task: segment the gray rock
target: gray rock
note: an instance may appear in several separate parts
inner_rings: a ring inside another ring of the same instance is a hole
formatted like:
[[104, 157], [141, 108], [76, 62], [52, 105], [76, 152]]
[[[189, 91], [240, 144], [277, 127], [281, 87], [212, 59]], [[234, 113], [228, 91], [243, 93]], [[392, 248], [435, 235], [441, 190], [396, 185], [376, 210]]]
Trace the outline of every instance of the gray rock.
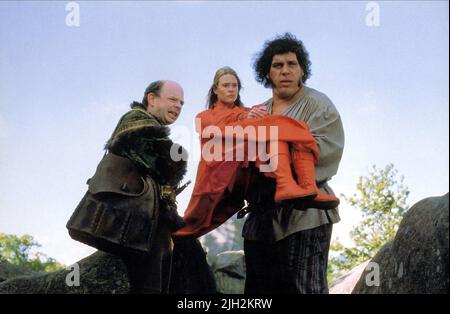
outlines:
[[245, 272], [245, 268], [243, 248], [243, 238], [241, 235], [243, 224], [246, 219], [239, 219], [234, 215], [222, 225], [216, 229], [200, 238], [201, 243], [207, 249], [207, 260], [213, 271], [216, 283], [217, 292], [224, 294], [241, 294], [244, 292]]
[[351, 293], [358, 294], [364, 293], [369, 294], [433, 294], [448, 293], [449, 281], [449, 199], [448, 193], [441, 197], [433, 197], [427, 198], [415, 204], [404, 216], [394, 240], [384, 246], [371, 261]]
[[329, 294], [350, 294], [353, 290], [360, 277], [367, 265], [368, 265], [369, 261], [367, 261], [355, 267], [346, 273], [336, 279], [332, 285], [329, 289]]
[[20, 276], [25, 276], [34, 274], [34, 272], [27, 270], [17, 266], [13, 265], [8, 262], [0, 260], [0, 283], [12, 278]]
[[113, 255], [99, 251], [78, 262], [79, 275], [79, 287], [73, 273], [76, 271], [75, 264], [68, 267], [68, 269], [40, 275], [24, 276], [11, 279], [0, 284], [0, 293], [13, 294], [99, 294], [123, 293], [127, 293], [129, 289], [125, 266], [119, 258]]
[[240, 250], [238, 251], [226, 251], [221, 253], [217, 255], [215, 262], [212, 267], [213, 269], [217, 287], [217, 292], [224, 294], [243, 294], [244, 290], [246, 273], [245, 267], [244, 250]]
[[[97, 252], [70, 266], [65, 270], [44, 274], [15, 277], [0, 283], [0, 294], [124, 294], [129, 292], [128, 276], [125, 265], [119, 257], [101, 251]], [[174, 250], [174, 260], [171, 293], [180, 294], [184, 293], [203, 294], [211, 294], [216, 292], [213, 274], [206, 261], [205, 254], [198, 240], [184, 240], [176, 242]], [[79, 282], [74, 274], [79, 270]]]
[[219, 254], [226, 251], [238, 251], [243, 249], [243, 238], [241, 235], [242, 229], [245, 219], [237, 219], [235, 215], [232, 217], [223, 224], [214, 230], [203, 236], [199, 238], [200, 242], [206, 248], [207, 254], [207, 258], [209, 265], [213, 265], [215, 262], [218, 255]]

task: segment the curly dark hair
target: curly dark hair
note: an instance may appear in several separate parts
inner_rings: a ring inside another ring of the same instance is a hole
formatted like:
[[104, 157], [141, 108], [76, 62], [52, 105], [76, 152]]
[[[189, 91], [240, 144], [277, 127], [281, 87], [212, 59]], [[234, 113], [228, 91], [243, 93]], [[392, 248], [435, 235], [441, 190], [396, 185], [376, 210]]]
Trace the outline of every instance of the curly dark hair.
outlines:
[[309, 59], [309, 55], [304, 46], [302, 41], [297, 39], [293, 34], [287, 32], [282, 35], [278, 35], [272, 40], [266, 41], [262, 50], [255, 55], [253, 67], [255, 72], [256, 80], [267, 88], [271, 87], [271, 82], [268, 76], [274, 55], [283, 54], [291, 52], [295, 53], [301, 68], [303, 69], [304, 74], [302, 77], [302, 81], [304, 84], [311, 75], [311, 68], [310, 70], [311, 63]]

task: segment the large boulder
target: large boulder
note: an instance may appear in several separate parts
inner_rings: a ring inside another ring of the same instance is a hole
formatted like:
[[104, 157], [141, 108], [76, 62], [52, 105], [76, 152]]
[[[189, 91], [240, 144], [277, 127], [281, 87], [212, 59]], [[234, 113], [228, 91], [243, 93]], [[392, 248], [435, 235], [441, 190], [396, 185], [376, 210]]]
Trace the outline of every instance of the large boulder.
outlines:
[[243, 249], [238, 251], [226, 251], [218, 254], [216, 259], [212, 267], [214, 274], [217, 286], [217, 292], [224, 294], [243, 294], [244, 292], [246, 274], [244, 254]]
[[9, 279], [20, 276], [32, 275], [35, 272], [30, 271], [14, 265], [8, 262], [0, 260], [0, 283]]
[[245, 219], [238, 219], [236, 214], [222, 225], [205, 235], [199, 239], [207, 251], [207, 260], [213, 271], [216, 283], [218, 293], [225, 294], [241, 294], [244, 292], [245, 274], [245, 263], [244, 259], [242, 229]]
[[[46, 274], [15, 277], [0, 284], [0, 293], [25, 294], [96, 294], [127, 293], [129, 288], [125, 265], [122, 263], [121, 259], [113, 255], [99, 251], [76, 263], [67, 269]], [[75, 275], [79, 269], [79, 277]], [[76, 279], [79, 278], [79, 285]]]
[[368, 265], [369, 261], [367, 261], [356, 266], [341, 276], [338, 277], [329, 288], [329, 294], [350, 294], [353, 290], [360, 277], [367, 265]]
[[[45, 274], [15, 277], [0, 283], [0, 294], [124, 294], [129, 292], [128, 278], [125, 266], [120, 258], [104, 252], [98, 251], [93, 254], [63, 270]], [[213, 274], [206, 261], [205, 253], [198, 240], [183, 240], [176, 242], [174, 250], [172, 285], [170, 292], [178, 294], [184, 293], [207, 294], [215, 293], [215, 283]], [[75, 275], [79, 271], [79, 277]]]
[[220, 253], [227, 251], [238, 251], [243, 249], [243, 244], [242, 229], [245, 219], [237, 219], [237, 215], [234, 215], [223, 224], [217, 228], [203, 236], [199, 238], [201, 243], [207, 252], [207, 259], [209, 264], [212, 265], [215, 263], [216, 259]]
[[383, 246], [363, 273], [352, 292], [356, 294], [425, 294], [448, 293], [449, 285], [449, 198], [448, 193], [441, 197], [433, 197], [427, 198], [417, 203], [407, 211], [403, 219], [394, 240]]

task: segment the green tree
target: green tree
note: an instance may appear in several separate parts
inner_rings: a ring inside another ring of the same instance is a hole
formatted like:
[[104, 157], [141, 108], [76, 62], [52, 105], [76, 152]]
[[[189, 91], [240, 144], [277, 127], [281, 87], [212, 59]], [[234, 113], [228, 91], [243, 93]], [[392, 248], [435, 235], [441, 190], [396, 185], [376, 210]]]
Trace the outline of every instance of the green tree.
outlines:
[[367, 177], [359, 177], [357, 185], [357, 193], [350, 197], [341, 194], [341, 197], [354, 207], [361, 211], [362, 215], [362, 221], [350, 231], [350, 236], [355, 245], [351, 247], [346, 247], [337, 241], [331, 245], [330, 250], [338, 254], [330, 258], [329, 277], [330, 282], [343, 273], [364, 262], [371, 259], [383, 245], [394, 238], [404, 213], [408, 210], [406, 200], [409, 194], [409, 190], [403, 183], [404, 177], [402, 176], [397, 181], [397, 172], [393, 164], [389, 164], [383, 169], [377, 169], [375, 165]]
[[47, 257], [46, 255], [40, 252], [32, 253], [33, 249], [41, 247], [39, 243], [35, 241], [33, 237], [29, 235], [24, 235], [20, 237], [10, 234], [0, 233], [0, 260], [5, 261], [17, 266], [36, 272], [49, 272], [59, 270], [64, 268], [64, 265], [58, 263], [55, 259]]

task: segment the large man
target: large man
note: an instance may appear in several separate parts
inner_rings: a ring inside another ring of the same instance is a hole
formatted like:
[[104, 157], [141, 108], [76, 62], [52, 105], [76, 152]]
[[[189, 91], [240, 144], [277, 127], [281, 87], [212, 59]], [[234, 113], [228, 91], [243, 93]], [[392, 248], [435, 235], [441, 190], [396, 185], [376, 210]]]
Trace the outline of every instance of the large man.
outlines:
[[[247, 197], [252, 210], [245, 223], [243, 230], [245, 257], [247, 273], [245, 293], [328, 293], [326, 274], [329, 247], [331, 238], [332, 224], [340, 220], [337, 209], [327, 211], [311, 208], [303, 209], [273, 203], [274, 181], [259, 174]], [[253, 109], [251, 114], [255, 117], [262, 117], [267, 112], [274, 115], [284, 115], [307, 123], [320, 149], [320, 158], [316, 168], [316, 181], [322, 192], [334, 194], [327, 183], [337, 171], [344, 147], [344, 134], [340, 116], [330, 99], [322, 93], [306, 86], [305, 83], [311, 74], [309, 56], [301, 41], [296, 39], [292, 34], [287, 33], [265, 43], [254, 64], [257, 81], [272, 89], [272, 98], [265, 102], [266, 110]]]

